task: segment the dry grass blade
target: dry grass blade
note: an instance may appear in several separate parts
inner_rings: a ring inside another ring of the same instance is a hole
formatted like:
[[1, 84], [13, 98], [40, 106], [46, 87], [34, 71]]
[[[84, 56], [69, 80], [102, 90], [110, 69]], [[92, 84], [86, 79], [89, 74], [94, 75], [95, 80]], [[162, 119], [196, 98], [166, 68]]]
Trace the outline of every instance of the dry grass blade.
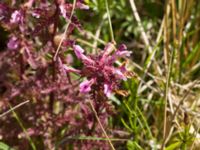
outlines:
[[129, 0], [129, 2], [130, 2], [133, 13], [133, 15], [134, 15], [140, 29], [144, 42], [148, 49], [148, 52], [151, 53], [152, 53], [152, 46], [151, 48], [150, 43], [146, 34], [142, 25], [140, 17], [137, 11], [137, 10], [134, 0]]
[[0, 113], [0, 118], [1, 118], [6, 115], [20, 107], [30, 102], [30, 100], [26, 100], [28, 101], [25, 101], [13, 107], [7, 111], [1, 114]]
[[116, 150], [115, 149], [112, 143], [105, 130], [102, 124], [101, 123], [101, 122], [94, 107], [90, 99], [89, 102], [89, 103], [92, 109], [92, 111], [93, 111], [96, 118], [101, 128], [109, 143], [112, 149], [112, 150]]
[[77, 0], [74, 0], [73, 3], [73, 7], [71, 12], [70, 17], [67, 24], [64, 32], [62, 36], [61, 41], [60, 41], [55, 54], [53, 59], [55, 62], [58, 54], [63, 41], [64, 41], [67, 31], [71, 22], [72, 17], [75, 9], [76, 1]]

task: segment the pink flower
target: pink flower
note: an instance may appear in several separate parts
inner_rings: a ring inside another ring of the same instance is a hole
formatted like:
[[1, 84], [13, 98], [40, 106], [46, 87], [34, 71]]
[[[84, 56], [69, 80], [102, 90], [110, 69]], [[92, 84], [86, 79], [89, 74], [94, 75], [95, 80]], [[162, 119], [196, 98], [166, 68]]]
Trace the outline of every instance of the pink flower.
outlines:
[[18, 11], [20, 10], [16, 10], [12, 13], [10, 21], [12, 23], [18, 23], [22, 21], [23, 20], [23, 16], [22, 12]]
[[119, 78], [125, 81], [127, 80], [126, 76], [118, 69], [115, 69], [114, 72]]
[[130, 51], [117, 51], [116, 54], [118, 57], [128, 57], [133, 53]]
[[93, 64], [94, 62], [94, 61], [82, 53], [84, 53], [84, 50], [78, 45], [74, 45], [73, 48], [75, 53], [77, 57], [78, 58], [82, 60], [84, 62], [82, 63]]
[[66, 14], [67, 12], [64, 6], [65, 5], [61, 5], [59, 6], [60, 10], [61, 13], [64, 18], [67, 18]]
[[78, 45], [74, 45], [73, 48], [76, 55], [79, 59], [81, 59], [84, 52], [84, 50]]
[[76, 5], [76, 7], [80, 9], [87, 10], [89, 9], [89, 6], [84, 4], [80, 2], [77, 2]]
[[33, 10], [32, 15], [32, 16], [38, 19], [42, 16], [41, 15], [35, 11], [35, 13]]
[[105, 62], [103, 61], [106, 61], [108, 56], [113, 52], [114, 48], [113, 44], [111, 43], [109, 43], [105, 46], [101, 60], [101, 61]]
[[14, 50], [18, 48], [19, 46], [19, 41], [17, 37], [13, 36], [12, 36], [7, 44], [7, 47], [12, 50]]
[[87, 93], [91, 91], [91, 87], [92, 85], [95, 81], [95, 79], [90, 79], [92, 80], [87, 80], [83, 81], [80, 85], [80, 92], [85, 93]]
[[122, 44], [121, 44], [117, 50], [115, 54], [116, 57], [128, 57], [133, 53], [131, 51], [127, 51], [127, 49], [126, 45]]
[[108, 97], [112, 96], [111, 95], [111, 90], [109, 85], [108, 84], [104, 84], [104, 94]]

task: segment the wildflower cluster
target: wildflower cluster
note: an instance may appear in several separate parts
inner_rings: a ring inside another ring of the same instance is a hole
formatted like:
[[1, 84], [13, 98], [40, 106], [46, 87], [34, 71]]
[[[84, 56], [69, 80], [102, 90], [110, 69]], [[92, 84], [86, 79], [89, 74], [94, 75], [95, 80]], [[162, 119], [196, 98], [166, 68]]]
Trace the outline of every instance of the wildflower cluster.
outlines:
[[117, 90], [119, 85], [119, 81], [128, 79], [126, 75], [128, 71], [126, 69], [124, 65], [122, 65], [118, 67], [114, 67], [114, 63], [120, 58], [125, 58], [128, 56], [130, 56], [131, 52], [126, 50], [127, 49], [125, 45], [121, 45], [116, 51], [112, 43], [108, 43], [103, 51], [98, 55], [91, 55], [87, 56], [84, 54], [84, 50], [78, 45], [73, 45], [73, 49], [77, 57], [78, 58], [82, 61], [84, 65], [81, 71], [67, 66], [65, 65], [64, 67], [67, 72], [73, 72], [79, 74], [84, 77], [86, 77], [86, 81], [85, 79], [80, 85], [80, 92], [82, 93], [97, 92], [103, 92], [108, 97], [110, 97], [112, 92], [115, 90]]
[[[102, 137], [104, 136], [89, 105], [86, 100], [91, 100], [103, 125], [108, 128], [108, 117], [114, 113], [113, 105], [108, 101], [108, 97], [119, 88], [120, 80], [126, 80], [127, 71], [125, 65], [115, 66], [114, 63], [120, 58], [124, 58], [130, 55], [130, 52], [126, 50], [126, 45], [121, 45], [117, 50], [111, 42], [107, 44], [104, 50], [97, 55], [86, 55], [84, 51], [80, 46], [75, 44], [77, 42], [70, 37], [75, 29], [81, 32], [82, 28], [77, 18], [73, 13], [73, 9], [81, 9], [84, 11], [90, 8], [81, 0], [76, 0], [75, 5], [69, 1], [61, 0], [56, 0], [52, 2], [47, 0], [40, 1], [30, 0], [23, 2], [14, 0], [7, 2], [0, 2], [0, 26], [6, 33], [8, 39], [6, 47], [1, 47], [0, 58], [0, 113], [4, 112], [9, 109], [9, 103], [13, 106], [27, 100], [31, 101], [16, 112], [26, 128], [29, 135], [33, 140], [42, 139], [41, 141], [37, 141], [37, 145], [46, 149], [51, 149], [55, 148], [55, 143], [66, 137], [72, 137], [81, 135]], [[18, 147], [20, 149], [31, 149], [24, 133], [12, 116], [13, 115], [6, 115], [0, 118], [0, 138], [7, 142], [9, 145]], [[71, 140], [67, 143], [73, 143], [75, 148], [81, 145], [82, 149], [93, 149], [103, 145], [104, 149], [109, 149], [105, 142], [95, 141], [94, 142], [88, 141], [73, 141]], [[64, 32], [62, 24], [62, 19], [69, 23], [69, 27], [66, 34], [66, 39], [61, 46], [58, 56], [54, 59], [55, 54], [60, 41], [60, 35]], [[69, 54], [66, 57], [65, 53], [71, 46], [76, 56], [83, 63], [83, 67], [80, 69], [73, 68], [74, 61], [73, 56]], [[78, 74], [84, 81], [82, 82], [78, 79], [74, 79], [70, 74], [72, 72]]]

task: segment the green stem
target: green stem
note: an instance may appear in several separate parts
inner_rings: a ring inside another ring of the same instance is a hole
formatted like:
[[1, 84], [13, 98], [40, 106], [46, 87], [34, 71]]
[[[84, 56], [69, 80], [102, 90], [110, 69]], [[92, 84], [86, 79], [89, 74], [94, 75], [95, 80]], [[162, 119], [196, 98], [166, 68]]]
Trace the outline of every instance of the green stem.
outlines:
[[110, 33], [112, 42], [115, 44], [114, 36], [112, 26], [110, 14], [108, 5], [108, 1], [106, 0], [105, 0], [106, 8], [108, 18], [109, 24]]
[[11, 110], [15, 118], [22, 129], [25, 134], [26, 138], [27, 138], [33, 150], [36, 150], [36, 147], [32, 140], [28, 134], [23, 124], [19, 118], [17, 114], [14, 110], [10, 103], [8, 103]]

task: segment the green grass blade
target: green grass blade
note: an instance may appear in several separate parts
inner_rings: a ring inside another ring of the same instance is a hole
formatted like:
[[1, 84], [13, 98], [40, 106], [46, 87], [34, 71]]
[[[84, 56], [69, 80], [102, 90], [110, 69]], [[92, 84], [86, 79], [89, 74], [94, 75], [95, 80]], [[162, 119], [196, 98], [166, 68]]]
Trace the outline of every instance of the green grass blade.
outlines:
[[36, 147], [32, 140], [28, 134], [25, 127], [24, 126], [22, 122], [15, 111], [14, 110], [12, 106], [11, 105], [10, 103], [9, 105], [10, 109], [11, 109], [14, 116], [20, 126], [25, 134], [27, 139], [28, 139], [29, 142], [33, 150], [36, 150]]

